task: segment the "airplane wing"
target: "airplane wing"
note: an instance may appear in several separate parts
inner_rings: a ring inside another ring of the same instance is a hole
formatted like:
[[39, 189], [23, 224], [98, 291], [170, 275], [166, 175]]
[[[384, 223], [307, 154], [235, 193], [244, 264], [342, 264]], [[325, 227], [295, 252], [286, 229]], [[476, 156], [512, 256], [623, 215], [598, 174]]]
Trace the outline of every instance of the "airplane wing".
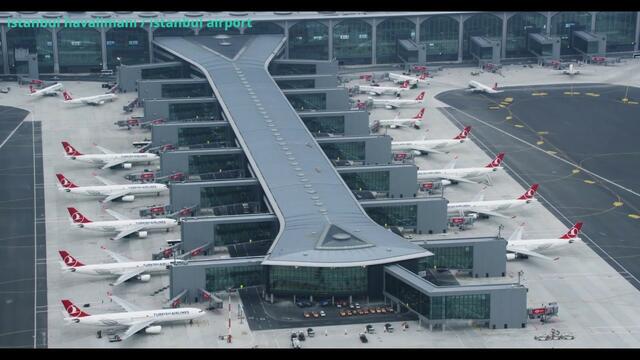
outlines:
[[426, 152], [440, 154], [445, 154], [444, 152], [436, 150], [435, 149], [423, 146], [412, 146], [411, 148], [414, 150]]
[[507, 241], [508, 242], [521, 240], [524, 226], [521, 225], [514, 231]]
[[470, 208], [465, 210], [468, 212], [474, 212], [484, 214], [486, 215], [499, 217], [504, 218], [512, 218], [510, 217], [494, 211], [492, 211], [481, 209], [474, 208]]
[[94, 146], [97, 148], [105, 154], [114, 154], [114, 152], [110, 150], [100, 146], [96, 145]]
[[132, 226], [125, 228], [118, 233], [113, 239], [114, 240], [119, 240], [133, 233], [143, 229], [145, 225], [135, 225], [137, 226]]
[[131, 220], [131, 219], [113, 210], [109, 209], [105, 209], [105, 211], [118, 220]]
[[120, 306], [127, 312], [132, 312], [141, 311], [144, 309], [139, 308], [139, 307], [124, 300], [114, 295], [111, 295], [110, 298], [114, 301]]
[[103, 202], [109, 202], [113, 200], [129, 194], [130, 191], [126, 190], [121, 191], [117, 192], [111, 194], [104, 199]]
[[507, 250], [510, 252], [521, 254], [550, 261], [555, 261], [559, 259], [559, 257], [553, 258], [540, 254], [536, 252], [520, 248], [511, 247]]
[[450, 180], [461, 182], [476, 184], [481, 184], [481, 183], [466, 179], [466, 178], [459, 177], [453, 176], [443, 176], [443, 178]]
[[105, 185], [109, 186], [112, 185], [117, 185], [117, 184], [109, 180], [99, 176], [94, 176], [94, 177]]
[[132, 262], [132, 260], [124, 256], [111, 251], [106, 249], [103, 249], [109, 256], [117, 262], [121, 262], [119, 263], [126, 262]]
[[121, 341], [123, 341], [129, 337], [142, 330], [149, 326], [156, 321], [154, 320], [144, 320], [146, 321], [141, 321], [133, 324], [126, 330], [124, 334], [120, 337]]
[[125, 162], [124, 160], [114, 160], [106, 163], [102, 166], [101, 169], [105, 169], [113, 167], [121, 164]]
[[115, 282], [110, 284], [110, 285], [115, 286], [117, 286], [130, 279], [143, 273], [146, 270], [141, 268], [142, 269], [138, 269], [128, 272], [127, 272], [118, 277], [116, 281]]

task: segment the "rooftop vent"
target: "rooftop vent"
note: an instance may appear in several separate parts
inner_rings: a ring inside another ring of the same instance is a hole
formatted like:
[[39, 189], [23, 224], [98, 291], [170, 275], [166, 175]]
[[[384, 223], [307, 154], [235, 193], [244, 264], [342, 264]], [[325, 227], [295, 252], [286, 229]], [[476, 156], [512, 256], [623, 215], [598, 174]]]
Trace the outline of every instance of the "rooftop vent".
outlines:
[[4, 13], [0, 13], [0, 18], [7, 18], [12, 17], [12, 14], [10, 13], [6, 13], [2, 12]]
[[226, 41], [222, 41], [218, 44], [224, 46], [228, 46], [231, 45], [231, 42]]
[[138, 14], [139, 17], [146, 18], [153, 18], [158, 16], [158, 14], [154, 12], [142, 12]]
[[219, 39], [227, 39], [231, 37], [228, 35], [223, 34], [219, 34], [219, 35], [214, 36], [214, 38]]
[[203, 15], [203, 13], [201, 12], [187, 12], [186, 11], [185, 16], [190, 17], [202, 17]]
[[345, 241], [351, 239], [351, 235], [347, 233], [337, 233], [332, 235], [332, 238], [339, 241]]
[[104, 12], [98, 12], [100, 13], [95, 13], [91, 14], [91, 17], [96, 18], [107, 18], [111, 17], [111, 14]]
[[248, 15], [248, 12], [230, 12], [229, 14], [232, 16], [244, 16]]
[[63, 17], [63, 14], [59, 12], [48, 12], [41, 15], [45, 18], [59, 18]]
[[275, 15], [288, 15], [292, 14], [292, 12], [274, 12]]

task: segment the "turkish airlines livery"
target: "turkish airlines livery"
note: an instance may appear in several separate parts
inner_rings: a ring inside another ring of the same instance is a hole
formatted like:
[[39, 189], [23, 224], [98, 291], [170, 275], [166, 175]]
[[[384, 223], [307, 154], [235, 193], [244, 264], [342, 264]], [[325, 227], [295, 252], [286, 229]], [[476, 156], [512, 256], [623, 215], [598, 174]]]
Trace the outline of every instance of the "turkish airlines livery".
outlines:
[[522, 240], [522, 235], [524, 224], [519, 227], [510, 237], [507, 241], [507, 260], [512, 260], [523, 257], [527, 257], [529, 256], [551, 261], [558, 260], [560, 257], [552, 258], [548, 257], [537, 252], [542, 250], [555, 249], [566, 246], [582, 239], [577, 236], [583, 225], [582, 221], [577, 223], [559, 238], [553, 239], [536, 239]]
[[149, 163], [160, 158], [157, 154], [149, 153], [115, 153], [112, 151], [96, 145], [96, 147], [105, 154], [83, 154], [78, 151], [71, 145], [67, 142], [63, 140], [62, 145], [67, 158], [101, 166], [102, 169], [112, 168], [116, 166], [120, 166], [125, 169], [130, 169], [133, 163], [147, 162]]
[[415, 105], [424, 103], [424, 97], [425, 93], [423, 90], [414, 100], [400, 99], [377, 99], [369, 98], [373, 103], [374, 106], [383, 106], [388, 109], [395, 109], [402, 106], [409, 105]]
[[110, 221], [98, 221], [94, 222], [90, 220], [73, 207], [69, 207], [68, 210], [73, 226], [87, 230], [113, 233], [117, 234], [110, 240], [118, 240], [134, 234], [138, 237], [143, 238], [147, 237], [149, 230], [153, 230], [166, 229], [167, 233], [172, 228], [179, 225], [178, 221], [174, 219], [168, 218], [138, 219], [131, 219], [117, 212], [110, 209], [104, 210], [117, 219]]
[[149, 334], [159, 334], [162, 329], [160, 325], [153, 325], [159, 323], [192, 320], [205, 315], [204, 310], [193, 308], [180, 308], [149, 310], [143, 310], [134, 305], [123, 300], [116, 296], [110, 295], [111, 299], [126, 311], [125, 312], [105, 314], [93, 315], [88, 314], [75, 305], [69, 300], [61, 300], [64, 308], [69, 316], [65, 316], [64, 320], [68, 323], [102, 327], [119, 328], [126, 328], [124, 334], [117, 338], [121, 341], [126, 339], [142, 330]]
[[419, 155], [431, 153], [436, 153], [441, 154], [445, 153], [443, 150], [457, 145], [464, 142], [467, 138], [471, 130], [471, 126], [466, 126], [457, 136], [452, 139], [439, 139], [425, 140], [392, 142], [392, 151], [412, 151], [415, 155]]
[[468, 89], [465, 91], [477, 92], [481, 92], [493, 94], [503, 92], [503, 90], [499, 90], [497, 89], [498, 85], [496, 82], [493, 87], [490, 87], [480, 83], [476, 81], [471, 80], [468, 85]]
[[378, 96], [380, 95], [387, 94], [396, 95], [404, 91], [409, 90], [409, 81], [405, 81], [400, 87], [388, 87], [378, 86], [358, 85], [358, 90], [361, 92], [367, 93]]
[[67, 91], [63, 92], [64, 99], [64, 103], [71, 104], [80, 104], [97, 105], [101, 105], [108, 101], [114, 101], [117, 99], [117, 95], [110, 93], [103, 94], [92, 96], [73, 99]]
[[500, 165], [503, 160], [505, 155], [504, 153], [499, 153], [497, 157], [484, 167], [468, 168], [463, 168], [455, 169], [455, 159], [446, 169], [424, 170], [418, 170], [418, 180], [448, 180], [453, 183], [460, 182], [479, 184], [477, 182], [469, 180], [468, 178], [476, 178], [482, 176], [488, 176], [491, 172], [495, 172], [503, 169]]
[[412, 118], [399, 118], [398, 115], [393, 119], [378, 120], [380, 126], [388, 127], [392, 128], [403, 127], [413, 127], [419, 129], [423, 125], [422, 120], [424, 114], [425, 108], [423, 108]]
[[425, 73], [422, 74], [418, 77], [414, 77], [400, 74], [390, 73], [389, 74], [389, 79], [394, 82], [397, 83], [403, 83], [406, 81], [408, 81], [410, 85], [414, 85], [418, 83], [423, 83], [428, 84], [427, 78], [427, 74]]
[[539, 186], [538, 184], [533, 184], [523, 195], [516, 199], [510, 200], [497, 200], [483, 201], [483, 195], [471, 202], [449, 202], [447, 210], [450, 213], [456, 213], [462, 215], [468, 213], [472, 213], [505, 218], [510, 218], [498, 212], [504, 210], [512, 210], [537, 201], [534, 196]]
[[159, 196], [161, 192], [168, 191], [168, 187], [163, 184], [154, 183], [134, 184], [115, 184], [99, 176], [94, 177], [105, 184], [101, 186], [78, 186], [68, 179], [63, 174], [59, 173], [56, 176], [64, 191], [69, 193], [90, 196], [98, 196], [105, 197], [101, 202], [109, 202], [115, 200], [119, 200], [127, 202], [134, 201], [135, 195], [142, 194], [156, 194]]
[[57, 96], [59, 91], [63, 88], [63, 87], [62, 83], [57, 83], [52, 85], [45, 88], [39, 90], [35, 90], [32, 85], [29, 85], [29, 88], [30, 92], [29, 96]]
[[117, 280], [109, 285], [117, 286], [131, 279], [135, 278], [146, 283], [151, 277], [151, 273], [166, 273], [171, 265], [180, 264], [187, 264], [186, 260], [164, 260], [142, 261], [133, 261], [119, 254], [115, 253], [103, 248], [103, 250], [116, 261], [112, 263], [86, 265], [76, 259], [65, 250], [60, 250], [59, 253], [64, 262], [63, 270], [65, 271], [89, 275], [106, 276], [116, 276]]

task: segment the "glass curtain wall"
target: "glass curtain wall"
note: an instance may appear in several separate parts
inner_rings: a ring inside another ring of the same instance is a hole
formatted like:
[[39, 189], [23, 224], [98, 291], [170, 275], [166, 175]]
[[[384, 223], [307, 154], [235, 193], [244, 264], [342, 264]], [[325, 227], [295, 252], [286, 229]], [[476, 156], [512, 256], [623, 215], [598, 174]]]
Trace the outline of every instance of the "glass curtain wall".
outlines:
[[101, 37], [100, 32], [94, 29], [83, 29], [63, 28], [58, 33], [58, 45], [60, 69], [60, 73], [81, 73], [100, 72], [102, 69]]
[[372, 26], [363, 20], [351, 19], [345, 20], [335, 25], [333, 31], [333, 56], [338, 60], [340, 65], [351, 65], [372, 64]]
[[437, 15], [429, 18], [423, 21], [420, 26], [420, 39], [421, 43], [426, 43], [426, 58], [428, 62], [447, 61], [454, 61], [458, 59], [459, 35], [459, 21], [447, 15]]
[[546, 16], [535, 12], [520, 12], [507, 19], [506, 58], [530, 57], [535, 56], [527, 50], [528, 39], [528, 35], [530, 32], [546, 34]]
[[626, 52], [634, 50], [637, 13], [636, 11], [628, 11], [626, 12], [598, 12], [596, 15], [596, 25], [595, 32], [607, 35], [606, 52]]
[[566, 55], [577, 54], [577, 51], [573, 49], [571, 35], [573, 31], [583, 30], [584, 31], [590, 31], [591, 27], [591, 13], [585, 12], [561, 12], [552, 16], [551, 21], [551, 30], [550, 32], [552, 36], [559, 36], [561, 40], [561, 55]]
[[111, 29], [106, 32], [107, 64], [109, 69], [114, 69], [120, 65], [130, 65], [150, 63], [149, 51], [148, 33], [146, 29], [140, 28], [135, 29]]
[[416, 40], [416, 26], [412, 21], [402, 18], [392, 18], [383, 21], [377, 24], [376, 43], [376, 58], [378, 64], [395, 63], [399, 63], [403, 61], [397, 56], [397, 40], [408, 39]]
[[[6, 37], [7, 39], [7, 46], [9, 73], [14, 74], [28, 74], [28, 61], [15, 62], [15, 49], [28, 49], [30, 54], [37, 53], [38, 63], [38, 68], [40, 73], [54, 73], [54, 68], [52, 32], [46, 29], [22, 29], [17, 28], [13, 29], [7, 29]], [[1, 47], [0, 50], [0, 70], [2, 67]]]
[[502, 34], [502, 19], [495, 15], [487, 13], [473, 15], [464, 22], [463, 31], [463, 60], [469, 60], [473, 58], [470, 52], [471, 42], [471, 37], [476, 36], [482, 36], [490, 38], [501, 38]]
[[290, 27], [288, 43], [289, 49], [289, 59], [302, 59], [327, 60], [329, 55], [328, 26], [316, 21], [301, 21]]

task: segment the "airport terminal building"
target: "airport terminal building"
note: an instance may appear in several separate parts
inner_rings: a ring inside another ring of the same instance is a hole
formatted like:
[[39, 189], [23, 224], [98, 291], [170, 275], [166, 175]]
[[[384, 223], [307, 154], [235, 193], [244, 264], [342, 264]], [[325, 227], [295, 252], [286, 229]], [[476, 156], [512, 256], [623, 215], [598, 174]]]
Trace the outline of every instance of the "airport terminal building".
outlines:
[[[353, 12], [69, 12], [0, 12], [0, 73], [5, 74], [29, 74], [29, 66], [36, 67], [41, 74], [66, 74], [95, 73], [122, 65], [144, 64], [154, 61], [153, 40], [166, 36], [233, 34], [279, 34], [285, 37], [282, 59], [336, 60], [339, 65], [377, 65], [407, 63], [422, 63], [502, 62], [538, 59], [579, 58], [595, 55], [630, 54], [638, 50], [640, 18], [636, 12]], [[233, 20], [238, 27], [217, 27], [175, 28], [150, 26], [152, 22], [189, 19], [196, 25], [212, 20]], [[20, 22], [38, 22], [64, 23], [65, 18], [69, 21], [99, 21], [107, 25], [93, 28], [73, 27], [17, 27]]]

